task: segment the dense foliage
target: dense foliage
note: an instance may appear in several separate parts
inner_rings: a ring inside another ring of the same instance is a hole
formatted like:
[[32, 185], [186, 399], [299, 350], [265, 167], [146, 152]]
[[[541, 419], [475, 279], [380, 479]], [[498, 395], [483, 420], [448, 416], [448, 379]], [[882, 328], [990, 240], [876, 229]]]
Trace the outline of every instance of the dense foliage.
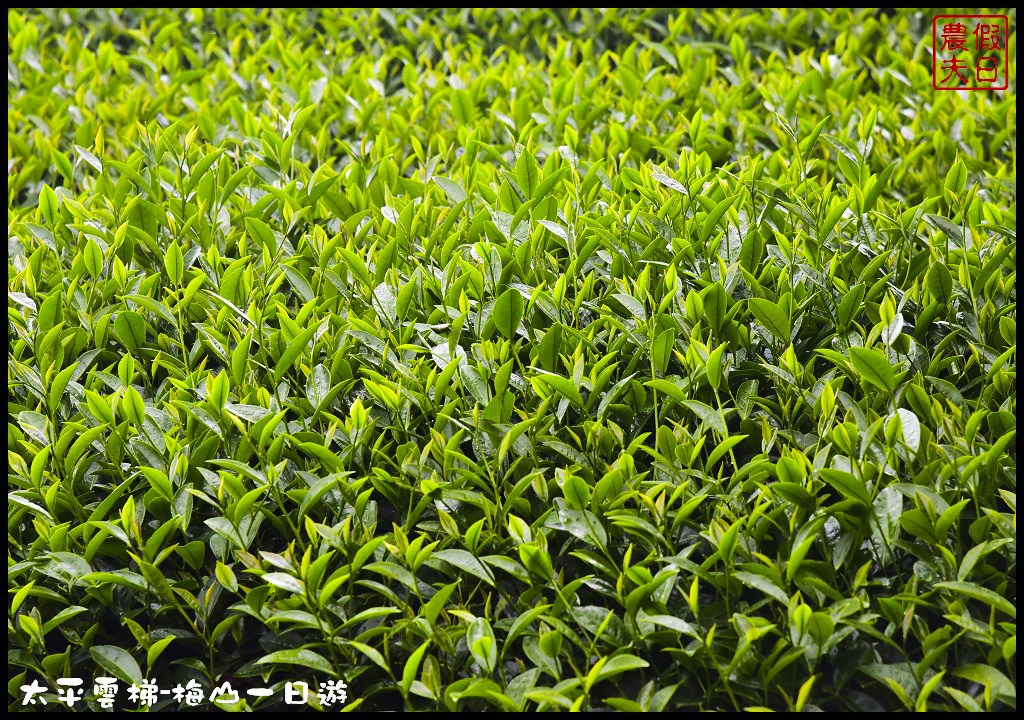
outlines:
[[931, 14], [864, 11], [205, 11], [93, 9], [8, 11], [9, 704], [21, 711], [21, 685], [40, 679], [54, 708], [57, 678], [111, 675], [120, 681], [274, 687], [274, 696], [237, 705], [281, 709], [284, 682], [345, 680], [349, 709], [993, 709], [1015, 707], [1016, 80], [1007, 91], [934, 91], [931, 82]]

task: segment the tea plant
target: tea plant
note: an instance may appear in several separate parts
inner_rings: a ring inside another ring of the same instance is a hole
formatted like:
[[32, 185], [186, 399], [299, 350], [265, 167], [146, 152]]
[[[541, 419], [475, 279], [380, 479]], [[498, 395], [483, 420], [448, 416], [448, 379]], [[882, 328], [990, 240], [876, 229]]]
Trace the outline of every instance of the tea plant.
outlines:
[[240, 697], [234, 709], [282, 709], [286, 681], [345, 681], [348, 709], [543, 710], [990, 710], [1016, 707], [1015, 78], [1007, 91], [941, 92], [931, 88], [931, 15], [908, 11], [424, 10], [89, 10], [8, 10], [9, 709], [26, 710], [20, 686], [39, 679], [53, 708], [58, 678], [85, 677], [83, 705], [99, 710], [91, 678], [273, 689], [269, 698]]

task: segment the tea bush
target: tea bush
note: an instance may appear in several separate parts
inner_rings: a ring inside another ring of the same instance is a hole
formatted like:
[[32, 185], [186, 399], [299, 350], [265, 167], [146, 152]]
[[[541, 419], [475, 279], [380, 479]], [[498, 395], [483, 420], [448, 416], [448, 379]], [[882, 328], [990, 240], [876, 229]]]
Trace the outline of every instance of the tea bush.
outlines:
[[[82, 707], [101, 709], [92, 678], [106, 674], [122, 683], [115, 707], [132, 709], [127, 684], [231, 686], [242, 693], [233, 709], [284, 709], [285, 682], [308, 681], [311, 709], [989, 710], [1015, 708], [1016, 90], [946, 91], [932, 89], [931, 15], [907, 11], [221, 10], [8, 10], [9, 708], [28, 711], [21, 686], [37, 681], [53, 709], [60, 678], [84, 677]], [[164, 694], [153, 710], [181, 705]]]

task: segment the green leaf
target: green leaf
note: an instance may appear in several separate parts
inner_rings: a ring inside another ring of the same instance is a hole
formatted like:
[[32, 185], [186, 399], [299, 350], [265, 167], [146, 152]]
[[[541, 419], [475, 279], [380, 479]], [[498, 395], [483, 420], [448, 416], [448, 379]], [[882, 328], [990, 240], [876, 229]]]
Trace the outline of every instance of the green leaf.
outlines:
[[844, 497], [853, 499], [865, 505], [870, 505], [870, 498], [868, 491], [863, 482], [850, 473], [832, 468], [822, 468], [819, 472], [823, 479], [838, 490]]
[[722, 344], [709, 353], [706, 368], [706, 373], [709, 385], [716, 391], [721, 387], [724, 369], [723, 356], [726, 349], [726, 345]]
[[127, 651], [119, 647], [108, 645], [95, 645], [89, 649], [90, 655], [97, 664], [113, 676], [127, 683], [139, 686], [144, 682], [142, 672], [137, 662]]
[[320, 322], [303, 330], [286, 348], [276, 363], [273, 378], [273, 382], [275, 386], [279, 383], [284, 374], [292, 367], [296, 359], [307, 349], [309, 344], [313, 337], [320, 327]]
[[382, 283], [374, 289], [373, 298], [373, 306], [379, 318], [383, 321], [393, 325], [397, 320], [397, 301], [392, 291], [388, 285]]
[[37, 316], [37, 324], [40, 333], [46, 333], [63, 321], [63, 293], [57, 291], [53, 291], [45, 297], [45, 298], [40, 304]]
[[274, 232], [262, 220], [252, 217], [247, 217], [245, 220], [245, 227], [249, 234], [259, 245], [267, 250], [272, 257], [277, 255], [277, 243]]
[[175, 317], [165, 305], [146, 296], [135, 294], [128, 294], [123, 297], [136, 303], [168, 323], [176, 330], [178, 330], [178, 322]]
[[929, 291], [935, 299], [944, 304], [949, 304], [952, 298], [953, 282], [949, 269], [942, 262], [934, 262], [928, 272], [927, 279], [927, 284]]
[[311, 650], [303, 649], [288, 649], [273, 652], [255, 661], [258, 664], [281, 664], [296, 665], [318, 671], [332, 677], [337, 677], [336, 672], [329, 661], [321, 655]]
[[95, 239], [91, 237], [87, 240], [84, 252], [84, 260], [86, 268], [93, 278], [98, 278], [102, 275], [103, 271], [104, 258], [103, 253]]
[[539, 185], [540, 177], [540, 172], [536, 162], [533, 156], [528, 150], [524, 149], [520, 154], [515, 166], [516, 178], [520, 188], [528, 199], [536, 196], [536, 191]]
[[381, 653], [374, 648], [360, 642], [354, 641], [346, 641], [346, 644], [350, 645], [358, 650], [375, 664], [386, 672], [391, 676], [391, 671], [387, 663]]
[[339, 473], [334, 473], [324, 478], [319, 479], [306, 493], [303, 497], [299, 507], [298, 518], [300, 520], [305, 517], [309, 509], [314, 506], [328, 493], [339, 486], [344, 480], [345, 476], [350, 475], [351, 471], [347, 471]]
[[733, 575], [744, 584], [761, 592], [777, 600], [785, 605], [789, 603], [789, 597], [782, 589], [766, 577], [759, 574], [742, 571], [737, 571]]
[[371, 276], [363, 259], [356, 253], [343, 246], [337, 249], [342, 255], [348, 267], [356, 278], [367, 288], [374, 287]]
[[448, 549], [434, 552], [432, 557], [443, 561], [460, 570], [474, 575], [493, 587], [495, 585], [493, 573], [471, 553], [460, 549]]
[[85, 148], [75, 144], [74, 148], [80, 159], [84, 161], [96, 170], [97, 173], [102, 173], [103, 169], [102, 162], [95, 155]]
[[183, 259], [180, 247], [175, 242], [169, 244], [164, 260], [165, 268], [169, 280], [174, 286], [181, 284], [183, 277]]
[[438, 176], [431, 178], [446, 194], [454, 205], [461, 203], [467, 199], [467, 195], [464, 189], [457, 183], [451, 179]]
[[136, 350], [144, 344], [146, 339], [146, 325], [142, 316], [133, 311], [123, 311], [118, 313], [114, 323], [114, 330], [117, 337], [127, 350]]
[[728, 433], [725, 421], [721, 411], [711, 407], [702, 402], [695, 400], [684, 399], [683, 404], [696, 414], [701, 420], [709, 425], [722, 437], [726, 437]]
[[864, 283], [858, 283], [845, 294], [840, 304], [838, 312], [838, 324], [841, 329], [847, 330], [853, 320], [863, 308], [863, 299], [866, 291], [866, 287]]
[[531, 381], [538, 382], [551, 388], [565, 397], [569, 398], [573, 402], [579, 407], [583, 409], [584, 405], [580, 392], [570, 379], [552, 373], [535, 375]]
[[986, 695], [1003, 698], [1014, 701], [1016, 696], [1015, 684], [1000, 671], [992, 666], [978, 663], [959, 666], [951, 671], [953, 675], [978, 683], [986, 687]]
[[39, 208], [41, 212], [43, 221], [47, 223], [51, 229], [55, 226], [59, 214], [57, 197], [53, 189], [44, 184], [40, 187], [39, 196]]
[[891, 176], [898, 165], [898, 161], [893, 161], [877, 176], [869, 189], [867, 190], [862, 208], [863, 213], [870, 212], [874, 207], [878, 199], [888, 183]]
[[896, 390], [896, 380], [889, 362], [881, 352], [871, 348], [850, 347], [850, 356], [853, 366], [864, 379], [877, 387], [890, 394]]
[[955, 195], [959, 195], [964, 191], [968, 177], [967, 169], [962, 159], [958, 159], [951, 168], [947, 174], [944, 183], [944, 189], [949, 192]]
[[634, 655], [625, 653], [609, 658], [601, 658], [593, 667], [588, 675], [585, 687], [587, 689], [602, 681], [631, 670], [641, 669], [649, 667], [649, 663], [645, 660]]
[[686, 386], [682, 386], [678, 383], [666, 379], [658, 378], [643, 383], [648, 386], [659, 392], [664, 393], [680, 404], [685, 404], [688, 399], [686, 392]]
[[60, 406], [61, 399], [68, 384], [77, 367], [78, 363], [73, 363], [63, 370], [59, 372], [53, 380], [49, 392], [49, 406], [52, 411], [56, 411]]
[[71, 163], [67, 155], [55, 148], [51, 148], [51, 160], [60, 172], [69, 183], [74, 182], [74, 175]]
[[215, 573], [218, 580], [224, 587], [232, 592], [238, 592], [238, 583], [234, 573], [231, 568], [225, 565], [221, 562], [217, 561]]
[[791, 331], [790, 320], [786, 312], [776, 304], [762, 298], [752, 298], [748, 300], [748, 305], [756, 320], [784, 345], [790, 342]]
[[668, 328], [658, 335], [652, 345], [652, 352], [651, 356], [654, 369], [658, 374], [664, 374], [668, 366], [675, 340], [676, 334], [674, 328]]
[[305, 589], [303, 583], [296, 578], [286, 573], [278, 572], [269, 572], [262, 576], [263, 581], [273, 586], [292, 593], [300, 595], [305, 594]]
[[902, 408], [896, 410], [901, 422], [901, 426], [904, 442], [913, 453], [917, 453], [920, 447], [921, 435], [921, 428], [920, 423], [917, 417], [912, 411]]
[[410, 688], [415, 678], [424, 654], [431, 641], [428, 639], [422, 643], [409, 657], [406, 662], [403, 670], [402, 683], [402, 689], [403, 693], [408, 694]]
[[146, 415], [145, 410], [144, 402], [140, 394], [135, 388], [130, 386], [126, 388], [124, 396], [122, 399], [122, 406], [126, 418], [136, 426], [142, 426]]
[[555, 372], [559, 367], [558, 358], [561, 347], [562, 339], [562, 325], [559, 323], [554, 323], [547, 331], [544, 335], [538, 347], [538, 359], [540, 364], [543, 369], [549, 372]]
[[714, 233], [717, 226], [730, 207], [735, 203], [742, 193], [737, 193], [722, 200], [710, 211], [703, 224], [700, 237], [701, 243], [706, 245], [708, 241]]
[[549, 581], [552, 577], [553, 571], [552, 563], [549, 555], [544, 549], [530, 543], [519, 545], [519, 552], [522, 563], [529, 571], [534, 573], [544, 579]]
[[1003, 597], [993, 591], [974, 583], [959, 581], [943, 581], [935, 584], [935, 589], [946, 589], [982, 602], [998, 609], [1015, 619], [1016, 615], [1015, 606]]
[[512, 339], [519, 327], [525, 307], [525, 302], [520, 292], [514, 288], [509, 288], [495, 301], [492, 312], [491, 317], [499, 331], [507, 338]]

